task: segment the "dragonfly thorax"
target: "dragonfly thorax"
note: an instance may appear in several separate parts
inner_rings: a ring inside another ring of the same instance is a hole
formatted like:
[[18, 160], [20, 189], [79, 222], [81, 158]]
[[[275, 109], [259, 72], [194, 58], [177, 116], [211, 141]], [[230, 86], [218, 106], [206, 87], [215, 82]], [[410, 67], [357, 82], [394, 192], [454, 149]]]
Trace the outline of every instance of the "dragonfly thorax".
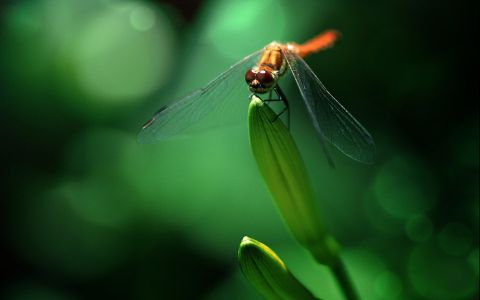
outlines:
[[245, 79], [248, 85], [251, 92], [256, 93], [262, 94], [270, 91], [276, 85], [278, 77], [278, 72], [271, 69], [272, 68], [261, 66], [263, 67], [255, 67], [247, 70], [245, 75]]

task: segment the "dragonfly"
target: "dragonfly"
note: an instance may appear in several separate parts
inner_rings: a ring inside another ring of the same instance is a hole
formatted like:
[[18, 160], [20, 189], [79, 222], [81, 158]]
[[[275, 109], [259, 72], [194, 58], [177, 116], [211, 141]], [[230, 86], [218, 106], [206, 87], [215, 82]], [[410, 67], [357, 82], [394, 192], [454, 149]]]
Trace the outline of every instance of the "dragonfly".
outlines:
[[[277, 116], [289, 109], [289, 103], [279, 84], [279, 80], [286, 74], [287, 70], [291, 72], [323, 150], [329, 163], [333, 166], [333, 161], [325, 145], [327, 141], [347, 156], [357, 161], [369, 164], [373, 163], [375, 155], [375, 144], [370, 134], [328, 91], [303, 58], [309, 55], [331, 47], [339, 37], [339, 33], [335, 30], [327, 30], [302, 44], [290, 42], [285, 44], [273, 42], [247, 56], [229, 68], [202, 88], [196, 90], [171, 104], [162, 107], [143, 125], [138, 137], [139, 143], [151, 143], [171, 138], [187, 131], [196, 124], [212, 115], [222, 115], [222, 107], [230, 105], [233, 101], [230, 93], [241, 85], [245, 88], [245, 82], [253, 96], [268, 94], [268, 98], [263, 102], [276, 101], [282, 101], [286, 106]], [[273, 92], [278, 98], [273, 98]]]

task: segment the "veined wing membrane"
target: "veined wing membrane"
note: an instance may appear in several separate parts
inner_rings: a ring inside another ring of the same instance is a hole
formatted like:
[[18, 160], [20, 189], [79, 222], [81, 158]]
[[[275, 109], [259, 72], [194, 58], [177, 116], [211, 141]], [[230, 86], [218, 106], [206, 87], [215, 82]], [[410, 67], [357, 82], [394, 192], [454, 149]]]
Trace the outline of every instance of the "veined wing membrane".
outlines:
[[152, 143], [161, 140], [167, 139], [179, 134], [183, 133], [199, 122], [210, 116], [215, 115], [209, 127], [213, 127], [221, 123], [221, 119], [224, 109], [235, 101], [234, 97], [230, 97], [240, 86], [245, 87], [244, 77], [246, 70], [256, 63], [262, 50], [262, 49], [251, 54], [235, 64], [209, 83], [204, 87], [195, 91], [183, 98], [161, 109], [148, 121], [144, 125], [138, 136], [139, 143]]
[[297, 84], [315, 128], [321, 139], [325, 139], [346, 155], [355, 160], [365, 163], [373, 163], [375, 155], [375, 145], [371, 136], [367, 131], [337, 100], [329, 93], [321, 82], [304, 60], [294, 52], [284, 48], [282, 52]]

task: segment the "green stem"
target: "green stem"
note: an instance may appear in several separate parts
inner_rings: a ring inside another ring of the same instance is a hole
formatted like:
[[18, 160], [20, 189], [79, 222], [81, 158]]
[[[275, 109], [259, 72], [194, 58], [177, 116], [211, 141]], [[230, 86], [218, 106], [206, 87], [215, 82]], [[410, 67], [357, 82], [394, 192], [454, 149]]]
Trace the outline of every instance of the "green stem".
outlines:
[[315, 242], [304, 245], [307, 248], [318, 263], [327, 266], [332, 272], [344, 295], [346, 300], [358, 300], [360, 299], [351, 280], [346, 268], [340, 256], [340, 248], [336, 240], [331, 235], [325, 234], [323, 239], [319, 240], [315, 243]]
[[339, 256], [336, 256], [336, 260], [335, 263], [329, 266], [335, 277], [342, 290], [344, 295], [347, 300], [359, 300], [358, 295], [350, 278], [343, 262]]

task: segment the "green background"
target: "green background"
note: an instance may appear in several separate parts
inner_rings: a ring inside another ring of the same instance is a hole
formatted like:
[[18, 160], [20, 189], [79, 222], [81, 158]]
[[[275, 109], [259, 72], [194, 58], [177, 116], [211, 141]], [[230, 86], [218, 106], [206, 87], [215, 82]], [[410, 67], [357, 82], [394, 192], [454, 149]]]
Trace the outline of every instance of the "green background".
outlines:
[[[243, 278], [236, 263], [237, 248], [244, 234], [253, 237], [274, 249], [299, 279], [321, 299], [343, 299], [327, 269], [318, 265], [289, 235], [273, 205], [250, 152], [246, 122], [248, 89], [237, 101], [244, 101], [244, 123], [152, 145], [138, 145], [135, 138], [143, 122], [163, 105], [203, 85], [236, 61], [274, 40], [302, 42], [330, 27], [341, 31], [344, 37], [334, 48], [305, 59], [325, 85], [373, 135], [377, 148], [377, 161], [373, 166], [356, 163], [331, 148], [337, 169], [329, 168], [303, 108], [292, 104], [292, 131], [304, 157], [325, 223], [343, 246], [342, 256], [363, 299], [478, 299], [479, 262], [478, 113], [478, 59], [475, 55], [479, 7], [472, 2], [420, 1], [209, 0], [205, 1], [36, 0], [0, 3], [0, 111], [2, 195], [0, 205], [2, 298], [10, 300], [43, 299], [260, 299]], [[280, 83], [293, 103], [300, 97], [289, 75]]]

